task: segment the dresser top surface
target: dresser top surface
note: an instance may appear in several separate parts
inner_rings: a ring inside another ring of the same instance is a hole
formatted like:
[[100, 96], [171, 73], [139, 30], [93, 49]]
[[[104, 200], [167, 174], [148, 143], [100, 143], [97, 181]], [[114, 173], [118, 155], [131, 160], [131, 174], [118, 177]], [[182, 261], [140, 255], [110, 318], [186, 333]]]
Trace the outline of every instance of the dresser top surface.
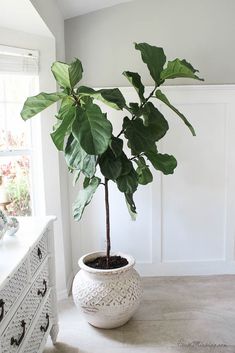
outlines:
[[16, 234], [12, 236], [5, 235], [1, 241], [0, 239], [0, 287], [4, 281], [14, 270], [20, 263], [22, 260], [37, 241], [40, 236], [45, 230], [52, 221], [56, 218], [52, 216], [46, 216], [44, 217], [17, 217], [20, 227]]

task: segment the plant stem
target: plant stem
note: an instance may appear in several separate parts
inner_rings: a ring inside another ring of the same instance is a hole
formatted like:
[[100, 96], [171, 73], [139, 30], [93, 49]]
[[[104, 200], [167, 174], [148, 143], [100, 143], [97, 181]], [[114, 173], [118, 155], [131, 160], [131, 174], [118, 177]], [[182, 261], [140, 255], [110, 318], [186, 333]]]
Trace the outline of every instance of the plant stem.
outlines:
[[111, 245], [110, 236], [110, 219], [109, 202], [109, 197], [108, 184], [108, 180], [109, 179], [105, 178], [105, 184], [104, 182], [105, 190], [105, 202], [106, 220], [106, 264], [107, 268], [109, 268], [110, 256]]

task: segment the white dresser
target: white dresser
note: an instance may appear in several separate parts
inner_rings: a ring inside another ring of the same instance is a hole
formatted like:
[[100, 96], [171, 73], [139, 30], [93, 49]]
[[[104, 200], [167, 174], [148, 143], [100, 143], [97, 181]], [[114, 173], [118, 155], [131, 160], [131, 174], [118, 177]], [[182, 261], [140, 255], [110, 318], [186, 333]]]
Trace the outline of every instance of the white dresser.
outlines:
[[42, 353], [45, 344], [49, 333], [55, 343], [58, 332], [57, 303], [55, 285], [54, 246], [53, 225], [54, 217], [19, 217], [20, 228], [16, 235], [11, 237], [6, 235], [0, 242], [0, 353]]

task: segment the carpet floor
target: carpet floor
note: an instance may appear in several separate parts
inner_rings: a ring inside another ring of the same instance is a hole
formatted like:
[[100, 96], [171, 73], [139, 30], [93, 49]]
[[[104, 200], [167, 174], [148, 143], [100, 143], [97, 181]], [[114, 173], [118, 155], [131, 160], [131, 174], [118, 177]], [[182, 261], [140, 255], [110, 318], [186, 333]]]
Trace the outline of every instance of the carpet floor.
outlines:
[[80, 313], [75, 307], [71, 297], [59, 303], [59, 319], [60, 329], [57, 342], [54, 347], [49, 338], [44, 353], [176, 353], [235, 353], [235, 276], [175, 277], [165, 277], [143, 278], [144, 293], [142, 302], [133, 319], [121, 328], [110, 330], [97, 329], [87, 324]]

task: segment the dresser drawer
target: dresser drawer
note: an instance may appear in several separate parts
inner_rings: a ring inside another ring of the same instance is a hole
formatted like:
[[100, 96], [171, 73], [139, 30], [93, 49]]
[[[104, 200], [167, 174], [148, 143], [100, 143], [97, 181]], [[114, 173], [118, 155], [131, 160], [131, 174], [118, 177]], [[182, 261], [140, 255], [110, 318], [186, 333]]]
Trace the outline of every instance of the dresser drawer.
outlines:
[[51, 324], [53, 320], [52, 313], [53, 313], [52, 308], [52, 302], [51, 293], [47, 301], [44, 306], [41, 313], [39, 318], [33, 330], [31, 335], [27, 340], [27, 344], [23, 352], [26, 353], [38, 353], [41, 344], [51, 327]]
[[22, 264], [14, 274], [7, 280], [6, 284], [2, 290], [0, 290], [0, 322], [2, 322], [13, 305], [20, 296], [22, 291], [26, 288], [28, 281], [27, 261], [24, 261]]
[[33, 276], [38, 268], [41, 264], [47, 255], [48, 253], [48, 232], [46, 231], [42, 237], [32, 250], [30, 254], [30, 265], [31, 275]]
[[29, 290], [26, 296], [19, 306], [17, 311], [10, 322], [3, 334], [1, 340], [2, 349], [1, 353], [15, 353], [18, 351], [22, 344], [34, 317], [45, 296], [47, 295], [49, 288], [49, 273], [48, 262], [47, 260], [35, 281]]

